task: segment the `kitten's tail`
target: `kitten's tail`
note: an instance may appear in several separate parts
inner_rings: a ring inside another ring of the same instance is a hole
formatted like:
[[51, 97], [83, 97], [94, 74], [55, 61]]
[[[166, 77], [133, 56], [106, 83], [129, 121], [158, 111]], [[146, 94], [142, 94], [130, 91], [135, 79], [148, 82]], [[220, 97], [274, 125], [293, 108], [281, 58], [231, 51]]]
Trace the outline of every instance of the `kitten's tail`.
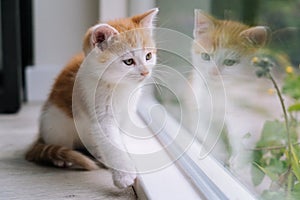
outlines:
[[99, 169], [98, 165], [91, 159], [77, 151], [73, 150], [67, 148], [62, 146], [49, 144], [45, 144], [40, 138], [27, 152], [25, 158], [29, 161], [42, 164], [50, 164], [54, 165], [58, 167], [68, 167], [77, 166], [81, 167], [86, 170], [92, 170]]

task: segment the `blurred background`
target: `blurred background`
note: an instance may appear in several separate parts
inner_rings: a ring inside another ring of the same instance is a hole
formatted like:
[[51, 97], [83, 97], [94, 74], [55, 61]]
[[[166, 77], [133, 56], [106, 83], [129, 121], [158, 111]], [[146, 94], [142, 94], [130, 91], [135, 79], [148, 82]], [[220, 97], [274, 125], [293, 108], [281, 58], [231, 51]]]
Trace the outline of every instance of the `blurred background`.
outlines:
[[[249, 0], [189, 0], [185, 1], [163, 0], [90, 0], [86, 1], [78, 0], [0, 0], [1, 29], [0, 42], [2, 46], [0, 56], [0, 112], [10, 113], [18, 111], [23, 101], [39, 101], [45, 99], [56, 74], [73, 55], [81, 51], [82, 38], [87, 28], [100, 21], [124, 17], [143, 12], [148, 9], [155, 7], [160, 9], [158, 26], [179, 31], [192, 37], [193, 23], [193, 10], [198, 7], [219, 18], [239, 20], [250, 25], [261, 24], [270, 26], [274, 31], [288, 27], [299, 27], [299, 16], [300, 0], [284, 0], [267, 1]], [[285, 52], [293, 63], [299, 63], [300, 58], [297, 57], [299, 50], [299, 37], [294, 37], [295, 33], [279, 31], [280, 42], [275, 43], [276, 50]], [[292, 39], [297, 40], [293, 42], [285, 41]]]

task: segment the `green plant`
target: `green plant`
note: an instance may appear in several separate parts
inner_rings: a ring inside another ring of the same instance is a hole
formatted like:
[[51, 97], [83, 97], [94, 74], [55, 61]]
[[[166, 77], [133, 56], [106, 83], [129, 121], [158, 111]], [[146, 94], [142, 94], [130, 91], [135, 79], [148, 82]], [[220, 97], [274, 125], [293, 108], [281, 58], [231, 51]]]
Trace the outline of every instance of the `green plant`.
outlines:
[[[281, 91], [271, 72], [274, 63], [268, 57], [255, 57], [252, 61], [253, 65], [257, 68], [256, 75], [259, 77], [269, 79], [273, 84], [280, 102], [283, 113], [284, 119], [283, 121], [278, 120], [270, 121], [266, 121], [262, 130], [260, 139], [257, 143], [253, 153], [252, 178], [254, 185], [258, 185], [263, 181], [264, 176], [268, 176], [272, 181], [271, 188], [263, 192], [262, 197], [264, 199], [299, 199], [300, 195], [300, 166], [299, 159], [300, 151], [297, 132], [298, 124], [297, 114], [300, 110], [300, 106], [299, 102], [300, 96], [300, 76], [293, 73], [294, 69], [290, 66], [286, 67], [287, 76]], [[287, 109], [283, 99], [282, 92], [294, 99], [295, 103]]]

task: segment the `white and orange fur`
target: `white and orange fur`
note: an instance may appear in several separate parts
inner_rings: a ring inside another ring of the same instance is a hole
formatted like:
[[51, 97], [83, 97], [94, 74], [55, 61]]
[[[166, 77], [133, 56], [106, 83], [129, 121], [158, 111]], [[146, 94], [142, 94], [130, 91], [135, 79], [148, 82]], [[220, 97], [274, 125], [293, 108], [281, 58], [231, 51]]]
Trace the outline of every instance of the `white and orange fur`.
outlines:
[[[241, 163], [247, 159], [246, 154], [242, 154], [243, 145], [242, 138], [248, 133], [257, 134], [262, 127], [265, 118], [258, 116], [253, 112], [258, 103], [256, 98], [257, 94], [256, 89], [260, 87], [258, 80], [255, 75], [255, 69], [251, 64], [251, 59], [257, 52], [262, 47], [266, 44], [269, 38], [269, 32], [267, 27], [261, 26], [251, 27], [241, 23], [229, 20], [218, 20], [200, 10], [195, 9], [194, 41], [192, 49], [192, 57], [194, 69], [191, 74], [190, 78], [191, 90], [197, 97], [197, 105], [186, 105], [190, 118], [189, 123], [198, 123], [198, 137], [204, 144], [208, 150], [213, 150], [213, 154], [226, 163], [233, 165], [236, 159]], [[220, 134], [224, 131], [224, 127], [226, 127], [232, 150], [232, 154], [229, 161], [224, 144], [220, 140]], [[253, 118], [259, 120], [259, 126], [252, 124]], [[195, 116], [199, 116], [199, 122], [195, 122]], [[244, 107], [239, 104], [249, 105]]]
[[[44, 163], [60, 167], [69, 167], [78, 166], [87, 170], [99, 169], [95, 161], [76, 150], [86, 148], [98, 159], [112, 171], [114, 184], [121, 189], [133, 184], [136, 177], [135, 167], [123, 144], [119, 128], [115, 123], [115, 117], [119, 118], [122, 110], [126, 109], [128, 98], [133, 89], [142, 84], [144, 80], [151, 76], [152, 69], [156, 63], [156, 53], [154, 40], [152, 34], [153, 21], [158, 11], [157, 7], [144, 13], [128, 18], [120, 19], [98, 24], [90, 28], [86, 33], [83, 44], [83, 53], [76, 56], [70, 61], [56, 79], [49, 96], [42, 110], [40, 118], [39, 139], [27, 152], [26, 159], [37, 163]], [[75, 80], [78, 87], [74, 88]], [[76, 116], [76, 125], [73, 121]], [[116, 99], [117, 103], [112, 104]], [[116, 114], [116, 110], [121, 112]]]

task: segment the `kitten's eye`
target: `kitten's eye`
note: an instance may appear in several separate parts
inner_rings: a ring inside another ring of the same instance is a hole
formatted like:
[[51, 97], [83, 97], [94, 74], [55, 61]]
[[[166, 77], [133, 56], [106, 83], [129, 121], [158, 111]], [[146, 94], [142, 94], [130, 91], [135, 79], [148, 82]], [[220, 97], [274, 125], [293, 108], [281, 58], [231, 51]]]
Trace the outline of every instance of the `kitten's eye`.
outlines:
[[135, 65], [134, 59], [130, 58], [131, 59], [123, 60], [123, 63], [129, 66], [133, 65], [134, 63]]
[[210, 55], [207, 53], [201, 53], [201, 58], [206, 61], [209, 61], [210, 59]]
[[152, 57], [152, 53], [150, 52], [146, 55], [146, 59], [147, 61], [151, 59]]
[[235, 60], [229, 59], [225, 59], [223, 63], [225, 66], [232, 66], [238, 62]]

